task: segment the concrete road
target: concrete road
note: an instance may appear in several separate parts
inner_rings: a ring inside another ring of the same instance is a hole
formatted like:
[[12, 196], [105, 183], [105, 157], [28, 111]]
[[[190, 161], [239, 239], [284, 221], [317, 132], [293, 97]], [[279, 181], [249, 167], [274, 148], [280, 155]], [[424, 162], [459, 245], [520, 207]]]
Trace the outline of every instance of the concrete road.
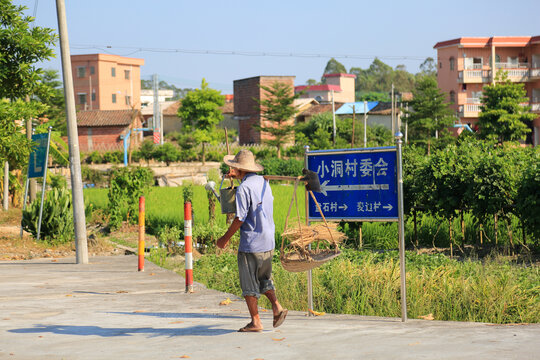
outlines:
[[[206, 289], [201, 285], [195, 284], [195, 293], [186, 295], [184, 279], [175, 273], [160, 268], [147, 261], [144, 272], [137, 272], [137, 256], [92, 257], [89, 265], [76, 265], [74, 258], [0, 262], [0, 359], [292, 359], [540, 359], [540, 324], [505, 326], [476, 323], [410, 320], [403, 324], [399, 318], [383, 318], [343, 315], [306, 316], [304, 312], [291, 312], [281, 327], [273, 330], [271, 311], [261, 313], [265, 330], [261, 333], [237, 333], [238, 329], [250, 321], [244, 301], [228, 294]], [[227, 298], [235, 301], [228, 305], [218, 305]]]

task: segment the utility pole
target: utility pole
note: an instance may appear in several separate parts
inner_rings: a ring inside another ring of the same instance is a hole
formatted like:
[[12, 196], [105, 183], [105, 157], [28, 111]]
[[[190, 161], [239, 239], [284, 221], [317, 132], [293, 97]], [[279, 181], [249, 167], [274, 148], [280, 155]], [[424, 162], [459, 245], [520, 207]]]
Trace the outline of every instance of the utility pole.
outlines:
[[355, 128], [355, 105], [353, 105], [353, 110], [352, 127], [352, 135], [351, 148], [354, 148], [354, 144]]
[[396, 133], [395, 126], [395, 119], [394, 100], [394, 84], [392, 84], [391, 87], [391, 119], [392, 125], [391, 123], [392, 133], [394, 134]]
[[332, 100], [332, 108], [333, 126], [333, 144], [335, 147], [336, 139], [336, 126], [335, 111], [334, 94], [334, 90], [331, 90]]
[[[159, 120], [160, 116], [159, 92], [158, 78], [158, 74], [153, 74], [153, 128], [155, 133], [157, 127], [158, 130], [159, 128], [160, 136], [161, 134], [161, 125]], [[160, 137], [160, 144], [162, 144], [161, 140], [161, 136]]]
[[364, 101], [364, 148], [368, 147], [367, 146], [367, 101]]
[[70, 54], [65, 7], [65, 0], [56, 0], [62, 67], [66, 108], [67, 125], [71, 178], [72, 196], [72, 200], [74, 216], [74, 224], [76, 251], [76, 260], [77, 264], [88, 264], [88, 254], [85, 217], [83, 192], [78, 134], [74, 96], [73, 78], [72, 74]]

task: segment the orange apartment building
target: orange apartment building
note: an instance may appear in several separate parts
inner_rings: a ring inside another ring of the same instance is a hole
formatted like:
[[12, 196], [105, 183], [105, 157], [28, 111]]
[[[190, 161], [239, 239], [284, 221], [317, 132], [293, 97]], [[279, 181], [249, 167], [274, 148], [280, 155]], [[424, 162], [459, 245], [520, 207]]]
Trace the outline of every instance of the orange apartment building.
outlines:
[[75, 100], [78, 110], [112, 110], [141, 109], [140, 96], [141, 92], [140, 71], [140, 66], [144, 65], [144, 59], [131, 58], [107, 54], [87, 54], [85, 55], [71, 55], [71, 62], [73, 77]]
[[123, 138], [130, 133], [130, 139], [136, 147], [142, 139], [142, 132], [133, 133], [130, 129], [141, 128], [143, 119], [140, 112], [141, 106], [140, 98], [141, 94], [140, 68], [144, 63], [144, 59], [130, 58], [107, 54], [88, 54], [84, 55], [72, 55], [71, 59], [76, 107], [78, 111], [77, 116], [79, 140], [80, 147], [82, 152], [98, 151], [123, 150]]
[[482, 92], [484, 85], [492, 83], [497, 71], [501, 69], [507, 72], [509, 79], [514, 82], [524, 83], [529, 101], [525, 105], [530, 106], [532, 112], [539, 114], [532, 124], [533, 132], [527, 140], [535, 145], [540, 145], [540, 36], [503, 37], [497, 36], [493, 37], [465, 37], [439, 42], [433, 47], [437, 50], [438, 84], [439, 88], [448, 94], [448, 98], [462, 123], [474, 126], [477, 122], [481, 104]]

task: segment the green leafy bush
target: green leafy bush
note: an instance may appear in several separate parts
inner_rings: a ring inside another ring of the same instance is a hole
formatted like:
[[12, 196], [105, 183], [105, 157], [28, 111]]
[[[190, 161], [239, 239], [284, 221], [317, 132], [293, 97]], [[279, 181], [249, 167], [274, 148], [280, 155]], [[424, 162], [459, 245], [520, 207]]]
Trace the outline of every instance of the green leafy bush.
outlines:
[[289, 160], [274, 158], [265, 159], [259, 162], [264, 168], [263, 175], [272, 175], [293, 176], [297, 176], [302, 175], [302, 170], [304, 167], [304, 162], [301, 160], [291, 159], [287, 159]]
[[[74, 235], [73, 218], [73, 213], [71, 203], [71, 194], [66, 188], [56, 188], [56, 187], [46, 192], [46, 194], [43, 206], [41, 227], [40, 230], [40, 239], [52, 243], [64, 243], [72, 241]], [[39, 221], [40, 200], [35, 200], [27, 210], [23, 211], [22, 225], [24, 230], [30, 233], [37, 238], [37, 233]]]
[[98, 164], [103, 163], [103, 158], [102, 154], [97, 151], [94, 151], [86, 155], [85, 161], [86, 163], [91, 164]]
[[183, 230], [175, 226], [165, 226], [159, 230], [157, 236], [159, 243], [160, 247], [166, 248], [169, 255], [175, 255], [179, 254], [183, 252], [182, 248], [179, 243], [183, 238]]
[[147, 190], [153, 183], [153, 173], [149, 168], [137, 167], [124, 167], [114, 169], [111, 175], [108, 197], [109, 199], [108, 211], [110, 216], [109, 223], [110, 227], [115, 229], [125, 220], [134, 222], [137, 218], [139, 197], [144, 195]]
[[111, 151], [103, 153], [103, 163], [107, 163], [118, 164], [122, 163], [124, 160], [124, 152], [122, 151]]

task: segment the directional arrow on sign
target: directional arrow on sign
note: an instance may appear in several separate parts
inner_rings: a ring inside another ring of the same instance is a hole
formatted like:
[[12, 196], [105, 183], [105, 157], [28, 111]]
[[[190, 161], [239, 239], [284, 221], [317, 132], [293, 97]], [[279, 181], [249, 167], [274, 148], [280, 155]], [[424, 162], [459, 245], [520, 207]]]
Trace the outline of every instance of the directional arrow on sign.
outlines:
[[388, 211], [391, 211], [393, 208], [394, 207], [390, 204], [387, 205], [382, 207]]
[[369, 184], [347, 185], [326, 185], [330, 182], [327, 180], [321, 184], [321, 192], [327, 197], [327, 191], [338, 191], [361, 190], [389, 190], [389, 184]]
[[345, 212], [348, 208], [349, 207], [345, 204], [342, 205], [344, 206], [338, 206], [339, 209], [343, 209]]

